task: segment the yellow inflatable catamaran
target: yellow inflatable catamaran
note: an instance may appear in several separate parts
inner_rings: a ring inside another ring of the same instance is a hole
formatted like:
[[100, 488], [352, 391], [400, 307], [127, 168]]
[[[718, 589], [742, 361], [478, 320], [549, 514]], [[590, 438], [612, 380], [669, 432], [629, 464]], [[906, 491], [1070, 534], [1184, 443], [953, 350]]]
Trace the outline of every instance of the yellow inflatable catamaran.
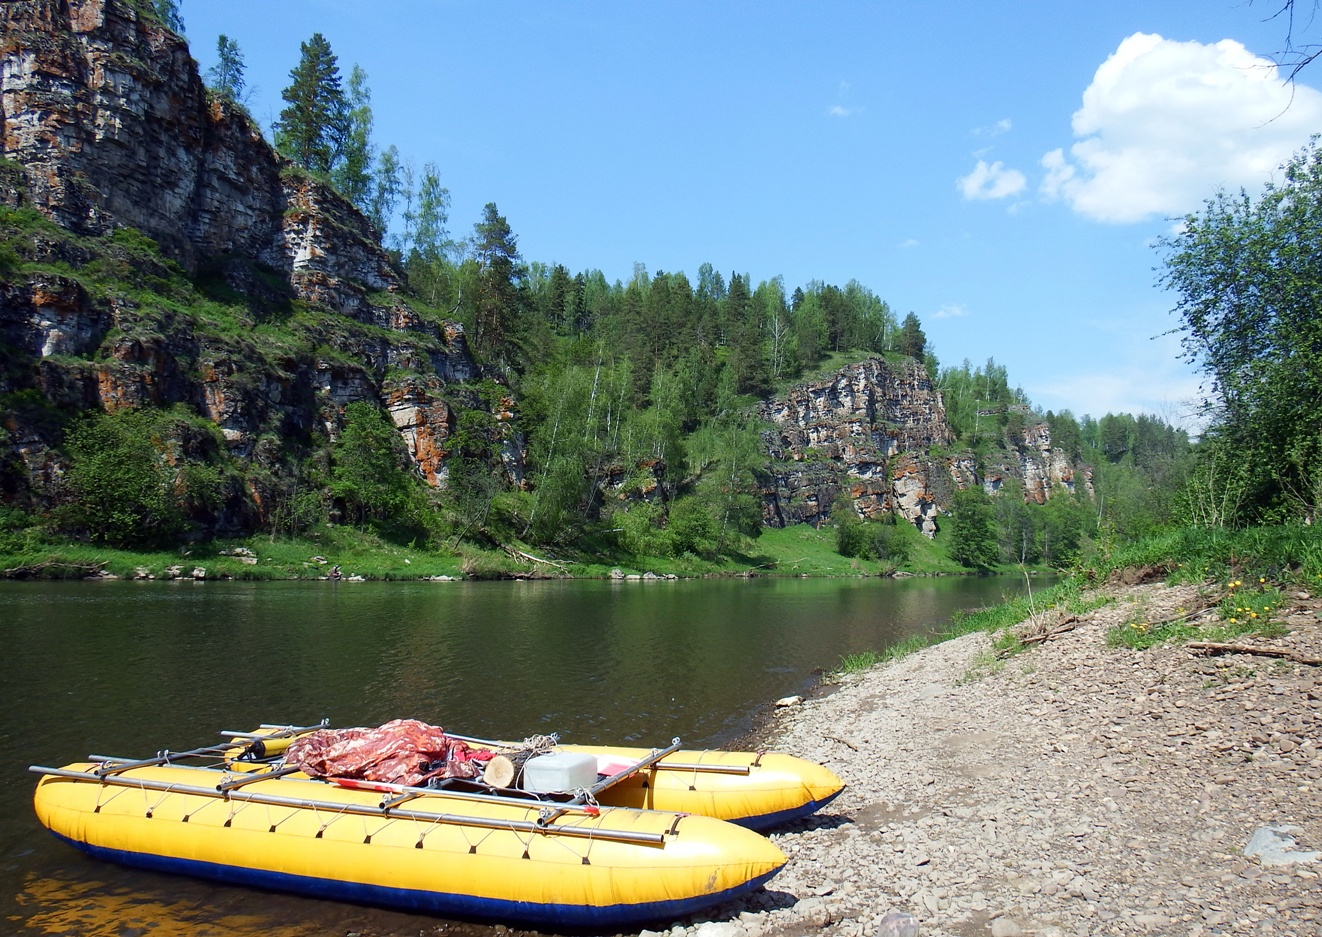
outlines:
[[[90, 855], [135, 866], [328, 898], [464, 918], [574, 928], [613, 928], [671, 920], [756, 889], [779, 870], [786, 858], [770, 841], [728, 819], [755, 824], [803, 813], [808, 803], [823, 803], [840, 790], [798, 784], [807, 794], [770, 796], [758, 807], [756, 790], [787, 769], [780, 756], [678, 751], [678, 741], [664, 750], [599, 749], [603, 763], [627, 762], [591, 789], [553, 800], [521, 794], [424, 788], [337, 779], [314, 780], [279, 760], [285, 741], [323, 726], [264, 726], [256, 733], [227, 732], [228, 743], [137, 760], [99, 756], [60, 768], [32, 767], [42, 776], [34, 796], [37, 816], [55, 835]], [[758, 782], [736, 796], [728, 792], [737, 780]], [[699, 815], [704, 808], [731, 816]]]
[[[559, 745], [553, 750], [595, 756], [603, 776], [612, 777], [634, 765], [642, 765], [593, 795], [603, 805], [695, 813], [728, 821], [762, 832], [817, 812], [841, 793], [844, 784], [832, 771], [816, 763], [782, 753], [705, 750], [683, 750], [674, 744], [658, 759], [656, 750], [623, 747]], [[495, 748], [512, 747], [514, 743], [459, 737], [471, 744]]]

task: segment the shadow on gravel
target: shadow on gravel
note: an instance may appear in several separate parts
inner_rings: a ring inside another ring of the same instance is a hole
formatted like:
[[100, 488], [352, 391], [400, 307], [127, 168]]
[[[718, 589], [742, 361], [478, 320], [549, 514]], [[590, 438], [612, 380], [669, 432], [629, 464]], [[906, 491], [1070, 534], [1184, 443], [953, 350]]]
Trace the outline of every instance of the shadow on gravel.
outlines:
[[801, 899], [791, 893], [769, 889], [764, 889], [762, 893], [757, 896], [756, 902], [749, 902], [755, 905], [757, 911], [778, 911], [793, 908]]
[[765, 832], [770, 833], [780, 834], [791, 833], [800, 833], [818, 830], [828, 830], [837, 829], [855, 822], [851, 816], [839, 814], [815, 814], [808, 817], [786, 823]]

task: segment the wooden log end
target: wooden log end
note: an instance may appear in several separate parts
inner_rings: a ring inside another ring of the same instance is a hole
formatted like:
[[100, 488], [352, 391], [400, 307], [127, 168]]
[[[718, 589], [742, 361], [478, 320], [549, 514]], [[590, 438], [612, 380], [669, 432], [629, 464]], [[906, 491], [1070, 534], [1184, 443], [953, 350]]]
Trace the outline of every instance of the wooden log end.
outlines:
[[498, 754], [489, 760], [484, 770], [483, 779], [486, 784], [499, 789], [509, 788], [514, 782], [517, 771], [514, 761], [508, 756]]

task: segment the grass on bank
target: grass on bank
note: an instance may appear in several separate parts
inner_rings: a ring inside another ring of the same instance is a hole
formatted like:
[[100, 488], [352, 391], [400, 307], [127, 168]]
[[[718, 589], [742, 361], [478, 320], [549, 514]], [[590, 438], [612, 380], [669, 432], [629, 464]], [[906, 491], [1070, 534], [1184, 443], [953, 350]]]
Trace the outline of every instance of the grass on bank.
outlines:
[[[259, 535], [240, 539], [207, 541], [157, 551], [130, 551], [46, 536], [37, 529], [0, 531], [0, 579], [6, 570], [23, 570], [25, 575], [38, 578], [83, 578], [97, 569], [121, 578], [134, 578], [142, 568], [153, 578], [191, 578], [194, 568], [204, 567], [207, 578], [258, 580], [322, 578], [331, 565], [340, 564], [343, 574], [373, 580], [397, 580], [441, 576], [492, 579], [533, 575], [607, 579], [616, 570], [624, 574], [693, 577], [727, 575], [846, 577], [889, 575], [897, 569], [895, 562], [844, 557], [837, 553], [834, 528], [800, 525], [783, 529], [766, 529], [740, 553], [709, 558], [688, 554], [677, 556], [641, 556], [620, 552], [604, 541], [576, 551], [510, 544], [547, 563], [517, 558], [497, 549], [461, 544], [453, 550], [398, 544], [353, 526], [323, 525], [298, 538]], [[902, 566], [905, 571], [922, 574], [967, 573], [950, 559], [940, 543], [927, 540], [915, 531], [909, 560]], [[244, 562], [234, 549], [251, 550], [258, 562]]]
[[1141, 650], [1161, 644], [1195, 640], [1230, 643], [1246, 637], [1273, 638], [1288, 632], [1272, 615], [1284, 605], [1286, 590], [1322, 591], [1322, 530], [1310, 525], [1282, 525], [1240, 529], [1185, 529], [1164, 532], [1120, 547], [1107, 556], [1095, 556], [1053, 587], [1012, 597], [998, 605], [968, 613], [956, 613], [944, 629], [911, 637], [883, 651], [846, 657], [835, 676], [857, 672], [928, 646], [978, 631], [997, 633], [991, 647], [995, 654], [1013, 653], [1021, 646], [1010, 628], [1045, 612], [1059, 609], [1078, 616], [1112, 601], [1093, 590], [1122, 570], [1147, 567], [1171, 583], [1207, 583], [1224, 594], [1212, 605], [1216, 624], [1197, 624], [1191, 619], [1203, 609], [1180, 610], [1168, 620], [1154, 622], [1140, 605], [1127, 621], [1107, 634], [1109, 644]]

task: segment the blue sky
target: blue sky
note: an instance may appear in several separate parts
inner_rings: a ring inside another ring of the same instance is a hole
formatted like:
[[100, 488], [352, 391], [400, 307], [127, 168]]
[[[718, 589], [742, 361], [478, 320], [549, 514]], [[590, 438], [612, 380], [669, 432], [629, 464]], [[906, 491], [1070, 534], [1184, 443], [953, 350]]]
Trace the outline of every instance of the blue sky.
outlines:
[[[628, 280], [634, 265], [695, 275], [703, 261], [762, 280], [781, 274], [789, 289], [815, 279], [841, 284], [857, 278], [902, 314], [916, 312], [943, 363], [996, 358], [1039, 407], [1100, 415], [1108, 411], [1154, 412], [1177, 420], [1198, 393], [1198, 375], [1178, 360], [1171, 297], [1157, 287], [1155, 240], [1220, 187], [1258, 189], [1284, 159], [1322, 129], [1322, 62], [1290, 89], [1264, 59], [1286, 47], [1286, 24], [1269, 18], [1284, 0], [1181, 0], [873, 2], [621, 2], [349, 0], [182, 0], [181, 9], [194, 55], [204, 70], [214, 64], [218, 34], [237, 40], [247, 67], [251, 111], [267, 127], [276, 116], [302, 41], [319, 31], [329, 39], [345, 75], [357, 63], [369, 74], [378, 146], [394, 145], [417, 164], [434, 162], [452, 196], [451, 233], [466, 236], [489, 200], [509, 219], [525, 258]], [[1296, 43], [1322, 33], [1297, 22]]]

